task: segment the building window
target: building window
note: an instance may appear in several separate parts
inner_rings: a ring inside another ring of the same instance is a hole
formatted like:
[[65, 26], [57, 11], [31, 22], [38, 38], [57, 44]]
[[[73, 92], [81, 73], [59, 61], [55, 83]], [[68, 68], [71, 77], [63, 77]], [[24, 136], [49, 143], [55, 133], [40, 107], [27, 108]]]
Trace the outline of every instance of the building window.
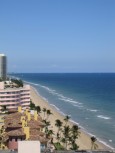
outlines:
[[9, 140], [12, 141], [12, 138], [10, 136]]

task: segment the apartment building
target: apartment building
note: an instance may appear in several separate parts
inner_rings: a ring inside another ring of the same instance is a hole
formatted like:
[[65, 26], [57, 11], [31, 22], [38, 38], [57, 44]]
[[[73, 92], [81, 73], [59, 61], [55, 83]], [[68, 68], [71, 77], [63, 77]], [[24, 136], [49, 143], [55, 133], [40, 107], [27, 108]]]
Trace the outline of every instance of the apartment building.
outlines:
[[12, 109], [16, 109], [17, 111], [18, 107], [18, 106], [22, 106], [23, 109], [25, 109], [29, 107], [30, 103], [30, 86], [28, 85], [24, 85], [23, 87], [15, 88], [5, 88], [5, 86], [4, 82], [0, 82], [0, 112], [2, 108], [3, 110], [3, 106], [5, 106], [8, 110]]
[[4, 54], [0, 54], [0, 78], [5, 80], [7, 76], [7, 58]]

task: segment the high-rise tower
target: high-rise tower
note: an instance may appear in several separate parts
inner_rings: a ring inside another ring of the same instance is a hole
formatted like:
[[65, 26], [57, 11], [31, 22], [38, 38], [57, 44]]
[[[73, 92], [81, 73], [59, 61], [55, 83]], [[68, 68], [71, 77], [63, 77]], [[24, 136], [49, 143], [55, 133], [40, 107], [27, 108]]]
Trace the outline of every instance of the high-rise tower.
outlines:
[[4, 54], [0, 54], [0, 78], [5, 80], [7, 76], [7, 58]]

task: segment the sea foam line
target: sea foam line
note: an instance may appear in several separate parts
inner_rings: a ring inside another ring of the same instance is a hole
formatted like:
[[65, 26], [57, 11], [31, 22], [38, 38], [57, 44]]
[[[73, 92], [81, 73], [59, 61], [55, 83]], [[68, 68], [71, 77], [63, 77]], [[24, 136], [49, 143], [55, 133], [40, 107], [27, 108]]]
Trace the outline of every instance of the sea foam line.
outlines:
[[56, 109], [58, 111], [60, 111], [60, 109], [56, 106], [53, 104], [49, 104]]
[[97, 112], [99, 110], [93, 109], [87, 109], [87, 111], [93, 112]]
[[75, 120], [70, 119], [70, 122], [75, 123], [73, 124], [79, 125], [79, 123], [74, 121]]
[[101, 118], [107, 120], [112, 119], [110, 117], [101, 115], [96, 116], [99, 118]]
[[83, 108], [83, 106], [82, 105], [78, 105], [74, 104], [76, 105], [72, 105], [79, 108]]
[[29, 82], [27, 82], [37, 86], [39, 86], [45, 89], [50, 93], [54, 95], [56, 95], [60, 98], [57, 99], [70, 103], [79, 104], [81, 105], [82, 103], [75, 101], [73, 99], [66, 97], [61, 94], [56, 92], [56, 90], [50, 88], [42, 85]]
[[61, 100], [65, 102], [77, 104], [83, 104], [81, 103], [80, 103], [76, 101], [75, 101], [72, 99], [68, 98], [64, 97], [66, 98], [59, 98], [57, 99]]

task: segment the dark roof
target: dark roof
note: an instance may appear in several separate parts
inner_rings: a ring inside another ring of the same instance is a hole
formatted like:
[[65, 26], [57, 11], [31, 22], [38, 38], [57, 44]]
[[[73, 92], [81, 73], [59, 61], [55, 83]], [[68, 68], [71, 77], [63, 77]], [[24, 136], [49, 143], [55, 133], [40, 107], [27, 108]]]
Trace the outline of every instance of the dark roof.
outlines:
[[[38, 114], [37, 119], [38, 121], [42, 121], [42, 117], [39, 115]], [[34, 115], [31, 115], [31, 119], [34, 119]]]
[[25, 136], [25, 134], [21, 128], [20, 129], [9, 131], [11, 132], [7, 132], [8, 136]]
[[46, 134], [36, 129], [30, 129], [30, 135], [34, 135], [43, 136]]
[[15, 119], [7, 118], [8, 119], [4, 120], [4, 124], [5, 128], [18, 128], [16, 127], [21, 128], [22, 126], [22, 124], [19, 118], [15, 118], [17, 119], [13, 118]]
[[8, 119], [16, 118], [14, 119], [18, 118], [21, 118], [22, 114], [23, 113], [17, 112], [15, 113], [13, 113], [8, 115], [4, 117], [5, 120]]
[[37, 135], [31, 135], [29, 139], [30, 140], [38, 140], [42, 143], [47, 143], [48, 139], [45, 138]]
[[39, 128], [40, 128], [44, 126], [44, 123], [43, 123], [39, 121], [33, 120], [33, 119], [29, 121], [27, 121], [27, 125], [31, 128], [36, 128], [34, 129]]
[[9, 131], [6, 129], [12, 129], [8, 132], [6, 132], [6, 135], [4, 136], [4, 140], [6, 140], [10, 137], [8, 136], [25, 136], [25, 135], [24, 131], [22, 127], [21, 116], [25, 116], [26, 122], [27, 120], [27, 125], [30, 129], [30, 140], [39, 140], [41, 142], [45, 142], [49, 141], [45, 138], [44, 139], [45, 134], [42, 132], [37, 129], [39, 129], [44, 127], [46, 125], [42, 122], [42, 118], [38, 115], [38, 119], [36, 120], [34, 120], [34, 115], [31, 115], [31, 120], [29, 121], [28, 122], [27, 117], [25, 113], [16, 112], [11, 114], [10, 114], [4, 117], [4, 126], [6, 130], [6, 131]]

